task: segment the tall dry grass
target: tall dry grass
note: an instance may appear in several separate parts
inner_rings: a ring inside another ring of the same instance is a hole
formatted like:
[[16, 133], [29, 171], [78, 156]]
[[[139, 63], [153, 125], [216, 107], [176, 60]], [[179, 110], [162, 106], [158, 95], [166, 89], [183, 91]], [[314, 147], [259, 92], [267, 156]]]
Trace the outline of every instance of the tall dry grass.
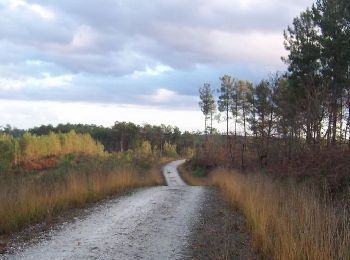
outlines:
[[93, 162], [83, 167], [60, 170], [50, 173], [18, 177], [4, 178], [0, 179], [0, 234], [6, 234], [18, 230], [28, 224], [38, 222], [56, 215], [66, 209], [74, 207], [83, 207], [87, 203], [92, 202], [112, 194], [123, 192], [130, 189], [145, 186], [157, 185], [162, 184], [163, 180], [160, 173], [159, 167], [154, 167], [149, 171], [142, 173], [130, 167], [116, 167], [111, 163], [98, 162]]
[[199, 176], [194, 175], [193, 171], [189, 170], [186, 166], [187, 165], [181, 165], [178, 167], [178, 171], [182, 179], [188, 184], [192, 186], [207, 186], [211, 184], [211, 183], [210, 179], [206, 176], [199, 177]]
[[324, 198], [314, 189], [305, 185], [301, 185], [291, 182], [282, 182], [263, 175], [244, 175], [234, 172], [230, 172], [223, 170], [218, 170], [213, 175], [213, 183], [221, 188], [230, 205], [241, 209], [246, 217], [253, 234], [254, 244], [267, 258], [278, 259], [350, 259], [350, 213], [345, 207], [336, 207]]

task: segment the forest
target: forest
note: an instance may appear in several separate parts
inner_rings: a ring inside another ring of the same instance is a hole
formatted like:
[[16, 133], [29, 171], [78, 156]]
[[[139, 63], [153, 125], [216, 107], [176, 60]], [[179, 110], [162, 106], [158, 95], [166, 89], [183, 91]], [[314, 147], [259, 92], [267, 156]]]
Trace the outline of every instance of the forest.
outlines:
[[[240, 232], [245, 229], [251, 237], [253, 251], [262, 259], [350, 259], [350, 33], [350, 0], [317, 0], [314, 4], [299, 14], [283, 32], [286, 55], [281, 58], [286, 70], [271, 73], [259, 81], [238, 78], [228, 73], [219, 77], [217, 82], [190, 87], [199, 87], [198, 104], [203, 116], [203, 131], [192, 132], [182, 131], [177, 126], [142, 124], [117, 121], [110, 127], [91, 124], [73, 124], [43, 125], [23, 130], [6, 125], [0, 128], [0, 240], [33, 224], [51, 221], [69, 210], [84, 207], [113, 196], [129, 193], [116, 201], [128, 210], [126, 216], [137, 223], [135, 231], [132, 227], [128, 242], [134, 241], [134, 236], [145, 224], [146, 232], [159, 232], [154, 227], [162, 226], [168, 236], [174, 234], [175, 215], [166, 215], [172, 212], [188, 213], [195, 208], [197, 199], [203, 204], [196, 214], [186, 216], [191, 222], [200, 221], [210, 212], [217, 218], [223, 217], [224, 208], [242, 217], [241, 226], [232, 225], [232, 220], [227, 217], [224, 221], [229, 227], [226, 232]], [[137, 195], [140, 187], [158, 186], [159, 198], [151, 197], [141, 201]], [[217, 234], [223, 247], [232, 247], [225, 234]], [[223, 202], [224, 207], [216, 211], [206, 206]], [[157, 222], [151, 221], [159, 210], [164, 216]], [[146, 222], [131, 215], [140, 210]], [[212, 228], [206, 222], [201, 231]], [[218, 125], [224, 127], [224, 132], [214, 127]], [[137, 197], [135, 208], [130, 202]], [[146, 240], [147, 246], [155, 241]], [[174, 182], [167, 184], [167, 177]], [[171, 99], [175, 92], [169, 91]], [[90, 251], [97, 249], [94, 245]]]
[[121, 122], [116, 122], [113, 127], [107, 127], [91, 125], [58, 124], [55, 128], [51, 125], [37, 127], [26, 131], [8, 126], [2, 128], [0, 136], [0, 235], [10, 234], [31, 224], [50, 219], [72, 208], [81, 207], [110, 195], [121, 193], [138, 187], [159, 185], [164, 183], [160, 170], [162, 164], [171, 160], [181, 157], [189, 158], [193, 156], [195, 146], [201, 139], [200, 135], [187, 132], [182, 133], [178, 128], [164, 125], [158, 126], [145, 125], [140, 126], [133, 123]]
[[[350, 2], [345, 0], [317, 0], [312, 6], [300, 14], [284, 32], [284, 44], [287, 55], [281, 59], [287, 65], [287, 71], [271, 73], [267, 78], [255, 83], [225, 75], [220, 78], [220, 85], [217, 89], [206, 82], [199, 90], [199, 105], [204, 117], [204, 128], [205, 140], [196, 152], [192, 160], [182, 167], [181, 171], [184, 179], [193, 185], [209, 184], [219, 187], [231, 209], [239, 208], [245, 216], [253, 237], [254, 246], [266, 259], [350, 259], [350, 203], [350, 74]], [[213, 126], [215, 119], [226, 123], [226, 135], [218, 135]]]
[[[19, 166], [25, 166], [35, 170], [35, 162], [40, 169], [45, 168], [40, 162], [44, 158], [57, 158], [69, 154], [81, 154], [93, 156], [108, 153], [119, 153], [136, 151], [145, 145], [149, 146], [153, 154], [159, 157], [168, 156], [176, 156], [180, 155], [190, 157], [192, 156], [194, 148], [200, 142], [202, 137], [199, 133], [182, 132], [176, 127], [167, 126], [163, 125], [159, 126], [154, 126], [147, 124], [142, 126], [129, 122], [116, 122], [114, 126], [110, 127], [106, 127], [93, 125], [73, 124], [60, 124], [54, 127], [51, 125], [44, 125], [30, 129], [27, 131], [7, 126], [2, 129], [0, 135], [0, 150], [2, 154], [0, 162], [0, 173], [5, 174]], [[46, 160], [49, 165], [51, 160]]]
[[[226, 144], [221, 152], [226, 164], [241, 169], [257, 167], [277, 174], [308, 175], [331, 175], [342, 180], [348, 177], [350, 140], [350, 53], [349, 5], [348, 1], [317, 1], [313, 6], [302, 12], [284, 32], [284, 45], [288, 55], [282, 59], [289, 69], [285, 72], [273, 73], [256, 84], [227, 75], [220, 78], [220, 86], [217, 90], [206, 83], [200, 90], [200, 108], [204, 115], [205, 131], [208, 142], [214, 141], [212, 122], [218, 118], [217, 112], [221, 113], [221, 121], [226, 122], [226, 140], [221, 140], [221, 144]], [[219, 164], [219, 158], [208, 158], [213, 144], [208, 144], [208, 150], [203, 149], [203, 163], [210, 167]]]

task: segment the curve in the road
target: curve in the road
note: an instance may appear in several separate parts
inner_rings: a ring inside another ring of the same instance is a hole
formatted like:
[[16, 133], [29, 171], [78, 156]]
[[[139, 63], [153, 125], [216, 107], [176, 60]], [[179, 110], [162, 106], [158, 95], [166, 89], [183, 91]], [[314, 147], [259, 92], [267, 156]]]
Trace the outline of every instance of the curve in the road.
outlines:
[[177, 170], [178, 166], [179, 166], [185, 162], [185, 160], [177, 160], [179, 161], [174, 161], [168, 164], [163, 167], [163, 175], [165, 176], [166, 182], [168, 186], [187, 186], [184, 181], [183, 181], [179, 175]]
[[18, 249], [15, 255], [5, 255], [0, 258], [5, 259], [119, 259], [186, 259], [189, 245], [188, 240], [192, 228], [195, 224], [205, 195], [205, 188], [187, 186], [180, 178], [176, 168], [184, 161], [175, 161], [165, 166], [163, 170], [168, 186], [150, 188], [139, 190], [130, 195], [111, 200], [96, 207], [87, 215], [45, 234], [40, 242], [23, 249]]

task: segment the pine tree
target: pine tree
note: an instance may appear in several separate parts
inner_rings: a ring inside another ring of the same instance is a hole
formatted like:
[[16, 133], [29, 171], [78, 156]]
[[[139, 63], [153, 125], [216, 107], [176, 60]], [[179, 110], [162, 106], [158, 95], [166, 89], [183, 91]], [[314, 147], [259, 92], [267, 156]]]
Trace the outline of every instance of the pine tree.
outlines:
[[208, 130], [207, 121], [209, 118], [211, 123], [210, 126], [210, 133], [212, 133], [212, 125], [213, 115], [215, 112], [216, 107], [212, 89], [211, 89], [210, 85], [211, 84], [205, 83], [202, 88], [199, 89], [199, 94], [200, 100], [199, 105], [203, 114], [204, 114], [205, 120], [205, 134], [207, 134]]
[[221, 82], [221, 86], [218, 90], [219, 94], [220, 94], [218, 98], [218, 110], [225, 113], [226, 127], [226, 133], [228, 139], [229, 133], [229, 126], [230, 112], [232, 108], [234, 103], [234, 99], [233, 99], [235, 94], [234, 89], [234, 85], [235, 79], [234, 79], [227, 75], [224, 75], [221, 79], [220, 77]]

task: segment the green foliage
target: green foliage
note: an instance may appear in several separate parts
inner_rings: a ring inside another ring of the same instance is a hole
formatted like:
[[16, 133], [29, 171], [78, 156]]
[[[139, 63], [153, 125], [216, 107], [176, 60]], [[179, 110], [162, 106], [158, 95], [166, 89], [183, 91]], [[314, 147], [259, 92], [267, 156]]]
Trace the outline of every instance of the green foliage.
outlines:
[[146, 159], [144, 160], [153, 159], [153, 155], [152, 148], [150, 142], [146, 141], [144, 141], [140, 144], [142, 145], [136, 149], [135, 148], [134, 155], [134, 156], [140, 159]]
[[[203, 87], [199, 89], [199, 96], [201, 101], [199, 103], [200, 108], [205, 117], [205, 133], [207, 133], [207, 127], [208, 129], [207, 123], [207, 119], [211, 119], [212, 122], [213, 115], [215, 112], [216, 108], [215, 99], [213, 95], [213, 91], [208, 83], [205, 83]], [[212, 131], [212, 123], [210, 126], [210, 134]]]
[[155, 160], [155, 156], [154, 156], [150, 142], [146, 141], [143, 141], [139, 147], [134, 151], [130, 151], [132, 160], [137, 168], [141, 170], [149, 170]]
[[207, 170], [206, 168], [201, 166], [197, 166], [193, 172], [193, 175], [196, 177], [205, 177], [209, 174], [207, 174]]
[[234, 106], [235, 108], [235, 95], [236, 95], [234, 86], [235, 80], [235, 79], [230, 76], [226, 75], [225, 75], [220, 79], [221, 81], [221, 86], [218, 90], [219, 94], [220, 94], [218, 98], [218, 109], [220, 112], [224, 112], [226, 117], [226, 127], [227, 125], [226, 133], [228, 137], [229, 131], [229, 120], [230, 118], [229, 113]]
[[1, 136], [0, 134], [0, 175], [5, 173], [8, 172], [12, 165], [15, 155], [15, 142], [12, 137], [6, 134], [2, 134]]
[[[47, 135], [51, 132], [58, 134], [61, 133], [66, 134], [73, 130], [78, 134], [90, 134], [92, 138], [93, 138], [104, 146], [105, 150], [109, 152], [119, 152], [138, 149], [137, 148], [141, 145], [144, 140], [150, 142], [152, 148], [155, 147], [163, 147], [165, 142], [176, 143], [178, 150], [182, 150], [188, 146], [192, 146], [199, 133], [191, 133], [187, 132], [181, 133], [178, 127], [167, 126], [163, 124], [159, 126], [155, 125], [145, 124], [141, 126], [128, 122], [117, 122], [111, 127], [106, 127], [93, 125], [77, 124], [60, 124], [56, 126], [48, 125], [44, 125], [30, 129], [30, 133], [38, 136]], [[11, 134], [16, 132], [10, 130]]]
[[67, 168], [75, 164], [75, 160], [76, 156], [72, 153], [71, 153], [64, 155], [61, 161], [60, 166], [64, 168]]

